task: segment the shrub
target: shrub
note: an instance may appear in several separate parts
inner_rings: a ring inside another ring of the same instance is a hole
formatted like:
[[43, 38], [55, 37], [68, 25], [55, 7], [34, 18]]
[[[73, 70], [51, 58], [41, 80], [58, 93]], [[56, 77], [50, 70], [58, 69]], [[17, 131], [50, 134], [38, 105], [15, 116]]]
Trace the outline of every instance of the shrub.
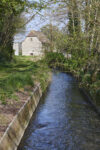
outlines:
[[45, 57], [47, 63], [49, 63], [47, 64], [51, 66], [52, 64], [57, 63], [57, 62], [62, 63], [66, 62], [66, 60], [63, 54], [61, 53], [56, 53], [58, 52], [52, 53], [54, 52], [48, 52], [49, 53], [46, 53]]

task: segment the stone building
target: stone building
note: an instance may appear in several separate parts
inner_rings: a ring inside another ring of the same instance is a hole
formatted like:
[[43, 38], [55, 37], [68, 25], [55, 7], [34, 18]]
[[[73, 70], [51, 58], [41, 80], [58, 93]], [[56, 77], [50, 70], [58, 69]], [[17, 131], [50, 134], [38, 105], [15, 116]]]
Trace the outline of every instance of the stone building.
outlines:
[[41, 56], [43, 55], [45, 50], [48, 50], [49, 45], [49, 41], [46, 37], [42, 32], [32, 30], [21, 44], [21, 46], [19, 46], [19, 43], [14, 43], [14, 46], [13, 47], [15, 51], [15, 55], [19, 55], [20, 50], [22, 54], [24, 56], [38, 56], [42, 55]]
[[14, 51], [15, 49], [15, 54], [17, 57], [20, 53], [22, 48], [21, 49], [22, 43], [16, 42], [14, 42], [13, 47]]

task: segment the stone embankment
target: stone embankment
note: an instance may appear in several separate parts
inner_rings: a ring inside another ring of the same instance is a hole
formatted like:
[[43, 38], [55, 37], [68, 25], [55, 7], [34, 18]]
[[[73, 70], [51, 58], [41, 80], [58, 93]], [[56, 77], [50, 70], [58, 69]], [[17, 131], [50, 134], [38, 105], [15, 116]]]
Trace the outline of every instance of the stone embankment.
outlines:
[[[18, 147], [21, 140], [28, 125], [33, 114], [36, 109], [39, 102], [41, 98], [43, 93], [41, 87], [39, 83], [38, 83], [34, 89], [33, 90], [32, 94], [27, 100], [23, 106], [21, 108], [12, 121], [9, 125], [3, 136], [0, 141], [0, 150], [17, 150]], [[47, 86], [48, 86], [51, 80], [51, 76], [52, 76], [50, 72], [49, 74], [48, 81]]]

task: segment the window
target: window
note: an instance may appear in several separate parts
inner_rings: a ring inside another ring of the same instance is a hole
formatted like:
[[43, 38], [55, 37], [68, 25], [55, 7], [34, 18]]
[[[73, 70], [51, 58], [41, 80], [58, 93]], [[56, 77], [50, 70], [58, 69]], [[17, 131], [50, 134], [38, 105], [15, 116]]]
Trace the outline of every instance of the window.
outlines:
[[30, 53], [31, 56], [33, 56], [33, 53]]

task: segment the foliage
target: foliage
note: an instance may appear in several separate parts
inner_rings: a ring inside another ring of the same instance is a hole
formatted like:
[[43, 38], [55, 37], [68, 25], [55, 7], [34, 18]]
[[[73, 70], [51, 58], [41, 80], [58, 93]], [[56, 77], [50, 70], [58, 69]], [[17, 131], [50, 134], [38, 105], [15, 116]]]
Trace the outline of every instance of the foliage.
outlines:
[[48, 52], [47, 54], [46, 52], [45, 59], [46, 63], [50, 66], [51, 66], [51, 67], [55, 65], [55, 63], [64, 63], [66, 60], [63, 55], [62, 53], [56, 53], [58, 52], [52, 53], [53, 52]]
[[50, 41], [50, 50], [52, 51], [56, 50], [57, 51], [61, 51], [62, 49], [62, 51], [66, 49], [67, 42], [67, 38], [68, 36], [61, 31], [58, 27], [51, 24], [48, 24], [44, 26], [41, 28], [41, 30], [47, 37]]
[[[59, 49], [61, 53], [63, 53], [63, 49], [66, 54], [71, 54], [72, 57], [63, 62], [63, 59], [59, 61], [58, 56], [55, 58], [52, 56], [56, 54], [49, 55], [53, 58], [52, 61], [53, 61], [51, 64], [51, 59], [48, 58], [48, 62], [50, 59], [50, 66], [54, 66], [62, 68], [63, 71], [69, 72], [69, 71], [77, 77], [80, 82], [80, 86], [86, 88], [90, 93], [94, 99], [97, 104], [100, 104], [99, 95], [100, 97], [100, 43], [99, 45], [100, 37], [100, 1], [96, 0], [92, 1], [93, 0], [79, 0], [81, 1], [75, 0], [65, 0], [67, 1], [59, 0], [61, 1], [53, 0], [52, 5], [54, 1], [54, 5], [56, 3], [55, 9], [55, 13], [54, 18], [59, 21], [59, 24], [64, 23], [61, 32], [60, 36], [56, 36], [61, 38], [56, 39], [57, 50]], [[48, 1], [50, 5], [51, 1], [52, 0], [48, 0]]]

